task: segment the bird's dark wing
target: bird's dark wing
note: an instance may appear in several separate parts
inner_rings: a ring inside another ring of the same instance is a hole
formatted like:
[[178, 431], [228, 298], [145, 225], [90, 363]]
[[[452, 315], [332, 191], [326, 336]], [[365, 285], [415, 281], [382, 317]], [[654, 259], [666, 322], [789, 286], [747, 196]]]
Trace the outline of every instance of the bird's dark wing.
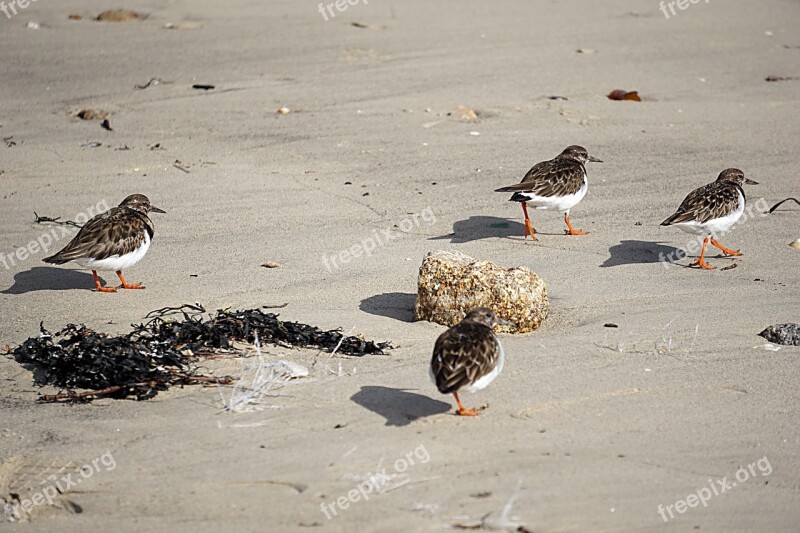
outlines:
[[531, 168], [519, 184], [497, 189], [496, 192], [515, 192], [530, 193], [540, 196], [548, 197], [555, 196], [564, 196], [577, 193], [585, 183], [585, 168], [579, 161], [557, 158], [552, 160], [539, 163]]
[[78, 233], [64, 248], [54, 255], [43, 259], [44, 262], [61, 264], [81, 258], [103, 259], [117, 255], [121, 256], [134, 251], [140, 247], [145, 239], [145, 234], [152, 238], [154, 232], [152, 224], [147, 216], [128, 209], [116, 207], [89, 220]]
[[735, 184], [714, 182], [693, 191], [685, 198], [676, 212], [671, 216], [661, 223], [661, 225], [669, 225], [678, 223], [694, 221], [700, 223], [704, 223], [710, 220], [723, 217], [733, 212], [739, 207], [739, 193], [744, 197], [744, 191]]
[[431, 362], [431, 368], [438, 390], [444, 394], [455, 392], [463, 387], [474, 383], [492, 371], [498, 362], [499, 352], [498, 342], [491, 329], [484, 325], [472, 323], [460, 323], [443, 333], [436, 341]]

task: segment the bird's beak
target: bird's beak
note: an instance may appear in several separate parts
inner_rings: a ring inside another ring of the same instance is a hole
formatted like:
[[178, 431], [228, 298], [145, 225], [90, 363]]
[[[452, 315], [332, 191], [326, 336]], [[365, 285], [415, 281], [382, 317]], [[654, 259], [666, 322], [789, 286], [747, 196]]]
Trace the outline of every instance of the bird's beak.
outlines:
[[151, 206], [150, 211], [158, 213], [166, 214], [166, 211], [154, 206]]
[[600, 163], [604, 162], [602, 160], [598, 158], [593, 156], [589, 156], [588, 162], [595, 162]]
[[758, 185], [759, 183], [751, 179], [747, 178], [745, 180], [746, 185], [747, 184], [754, 185]]

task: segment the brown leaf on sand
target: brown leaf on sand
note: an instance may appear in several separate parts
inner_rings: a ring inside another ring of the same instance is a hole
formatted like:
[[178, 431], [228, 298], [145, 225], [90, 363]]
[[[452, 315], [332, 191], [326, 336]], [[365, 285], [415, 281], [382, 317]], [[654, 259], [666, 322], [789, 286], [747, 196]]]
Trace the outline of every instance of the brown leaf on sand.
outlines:
[[122, 9], [117, 9], [101, 12], [95, 19], [96, 21], [107, 22], [127, 22], [143, 20], [147, 16], [130, 10]]
[[89, 109], [85, 109], [80, 111], [75, 115], [82, 120], [100, 120], [105, 119], [109, 116], [108, 112], [101, 110]]
[[617, 101], [636, 101], [640, 103], [641, 99], [637, 91], [627, 91], [619, 89], [614, 90], [607, 95], [607, 98]]

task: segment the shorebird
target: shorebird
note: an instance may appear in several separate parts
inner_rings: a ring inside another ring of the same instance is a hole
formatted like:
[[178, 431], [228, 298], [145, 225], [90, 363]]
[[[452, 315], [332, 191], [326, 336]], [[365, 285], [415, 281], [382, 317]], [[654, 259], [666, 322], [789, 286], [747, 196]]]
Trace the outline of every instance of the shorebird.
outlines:
[[453, 394], [458, 406], [456, 414], [464, 416], [478, 416], [477, 410], [464, 408], [458, 395], [458, 391], [463, 389], [473, 393], [486, 387], [501, 373], [504, 363], [504, 352], [500, 342], [492, 330], [497, 324], [511, 324], [496, 316], [494, 312], [487, 308], [479, 307], [470, 311], [460, 323], [450, 328], [439, 336], [435, 344], [430, 366], [430, 377], [442, 394]]
[[727, 256], [741, 256], [740, 251], [728, 249], [719, 243], [715, 237], [731, 228], [739, 219], [745, 210], [746, 198], [742, 184], [758, 185], [756, 181], [745, 177], [740, 169], [730, 168], [721, 172], [716, 181], [694, 190], [684, 199], [676, 213], [662, 222], [662, 226], [675, 226], [687, 233], [704, 237], [700, 258], [689, 265], [709, 270], [716, 269], [706, 263], [704, 259], [707, 245], [710, 243], [721, 250]]
[[145, 289], [141, 284], [129, 284], [123, 276], [122, 270], [131, 267], [144, 257], [150, 246], [154, 231], [153, 225], [148, 216], [149, 212], [165, 213], [165, 211], [153, 206], [148, 198], [141, 194], [134, 194], [127, 197], [117, 206], [90, 219], [64, 248], [54, 255], [43, 259], [47, 263], [62, 264], [72, 261], [92, 271], [97, 291], [102, 292], [117, 292], [115, 287], [102, 287], [97, 270], [115, 271], [121, 282], [120, 288], [129, 289]]
[[560, 154], [553, 159], [541, 162], [532, 167], [519, 184], [496, 189], [495, 192], [510, 192], [514, 193], [510, 200], [521, 203], [525, 219], [525, 236], [530, 235], [533, 240], [537, 240], [527, 209], [527, 204], [531, 204], [535, 209], [556, 210], [564, 214], [564, 219], [567, 226], [566, 235], [584, 235], [588, 232], [574, 229], [571, 224], [569, 216], [570, 210], [581, 201], [588, 191], [588, 183], [585, 162], [603, 162], [599, 159], [589, 155], [586, 149], [580, 146], [574, 145], [568, 147]]

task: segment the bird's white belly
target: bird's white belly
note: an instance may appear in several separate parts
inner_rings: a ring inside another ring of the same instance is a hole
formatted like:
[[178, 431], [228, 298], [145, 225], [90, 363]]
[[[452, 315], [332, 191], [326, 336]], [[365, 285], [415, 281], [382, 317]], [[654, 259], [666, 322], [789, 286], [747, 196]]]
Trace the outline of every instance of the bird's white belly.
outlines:
[[695, 235], [705, 236], [710, 235], [719, 235], [728, 231], [741, 217], [745, 208], [745, 200], [740, 191], [739, 196], [739, 203], [737, 209], [728, 215], [702, 223], [695, 221], [685, 222], [674, 224], [683, 231]]
[[145, 233], [144, 240], [141, 246], [132, 252], [122, 255], [116, 255], [106, 258], [98, 260], [86, 258], [76, 260], [76, 263], [85, 268], [93, 270], [100, 270], [117, 271], [127, 269], [141, 260], [147, 252], [151, 243], [149, 234]]
[[465, 387], [465, 390], [471, 393], [474, 393], [487, 387], [502, 371], [504, 364], [504, 351], [502, 346], [498, 339], [495, 338], [498, 348], [498, 360], [493, 370], [479, 379], [473, 384]]
[[519, 193], [528, 198], [526, 202], [535, 209], [550, 210], [555, 210], [561, 213], [567, 213], [584, 198], [588, 190], [588, 181], [584, 176], [584, 183], [578, 192], [563, 196], [541, 196], [530, 193]]

